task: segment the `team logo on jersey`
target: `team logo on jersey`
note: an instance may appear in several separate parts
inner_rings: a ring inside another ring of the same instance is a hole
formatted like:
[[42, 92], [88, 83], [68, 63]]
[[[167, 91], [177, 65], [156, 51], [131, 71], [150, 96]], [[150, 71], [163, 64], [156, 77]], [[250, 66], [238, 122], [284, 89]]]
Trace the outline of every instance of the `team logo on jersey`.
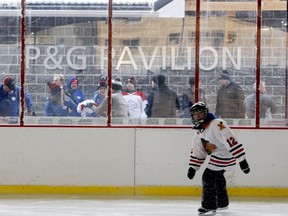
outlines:
[[201, 141], [204, 148], [208, 155], [212, 154], [217, 148], [215, 144], [210, 143], [209, 141], [202, 138], [201, 137]]
[[224, 128], [225, 130], [225, 127], [222, 121], [218, 124], [218, 126], [221, 132]]

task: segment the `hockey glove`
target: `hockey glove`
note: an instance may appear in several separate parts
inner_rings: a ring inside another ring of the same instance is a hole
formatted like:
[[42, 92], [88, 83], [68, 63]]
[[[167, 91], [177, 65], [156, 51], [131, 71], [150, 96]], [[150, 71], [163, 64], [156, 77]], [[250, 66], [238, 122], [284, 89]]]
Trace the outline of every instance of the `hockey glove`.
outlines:
[[246, 174], [248, 174], [250, 172], [250, 168], [245, 158], [244, 160], [239, 163], [241, 170]]
[[196, 170], [191, 167], [188, 169], [187, 177], [191, 180], [194, 178], [196, 171]]

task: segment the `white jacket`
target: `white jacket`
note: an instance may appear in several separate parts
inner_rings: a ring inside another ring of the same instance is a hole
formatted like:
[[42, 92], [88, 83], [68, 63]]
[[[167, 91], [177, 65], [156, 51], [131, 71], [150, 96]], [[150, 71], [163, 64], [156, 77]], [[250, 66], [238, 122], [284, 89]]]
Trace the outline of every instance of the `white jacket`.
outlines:
[[194, 135], [192, 148], [189, 165], [196, 170], [199, 170], [200, 167], [204, 162], [207, 156], [210, 155], [210, 156], [207, 168], [215, 171], [224, 170], [244, 160], [245, 158], [245, 151], [243, 146], [238, 140], [230, 128], [224, 120], [216, 118], [212, 120], [206, 128], [202, 132], [198, 131]]
[[129, 117], [131, 118], [138, 119], [147, 118], [147, 116], [144, 110], [146, 106], [147, 102], [142, 100], [141, 96], [135, 94], [135, 92], [133, 93], [128, 93], [125, 95], [123, 95], [124, 98], [126, 102], [128, 107]]

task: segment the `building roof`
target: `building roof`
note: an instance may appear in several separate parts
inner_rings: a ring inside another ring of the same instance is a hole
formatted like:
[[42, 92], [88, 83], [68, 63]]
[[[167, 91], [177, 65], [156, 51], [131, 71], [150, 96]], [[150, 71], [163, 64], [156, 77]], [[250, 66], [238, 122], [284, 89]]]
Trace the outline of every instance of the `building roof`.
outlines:
[[[44, 8], [49, 10], [50, 9], [62, 9], [69, 8], [70, 10], [87, 9], [93, 9], [100, 10], [108, 7], [109, 0], [26, 0], [26, 9], [40, 10]], [[120, 10], [118, 9], [125, 10], [151, 10], [153, 7], [154, 0], [113, 0], [113, 4], [114, 10]], [[7, 9], [20, 7], [21, 0], [7, 0], [0, 3], [0, 8]]]
[[[74, 16], [82, 16], [86, 17], [91, 16], [103, 16], [107, 15], [109, 3], [109, 0], [26, 0], [26, 9], [27, 13], [31, 16]], [[113, 0], [113, 16], [117, 17], [118, 16], [156, 16], [161, 17], [161, 15], [165, 16], [174, 17], [184, 17], [185, 9], [185, 0]], [[21, 5], [21, 0], [7, 0], [0, 3], [0, 16], [15, 16], [15, 11], [19, 10], [17, 11], [19, 16]], [[73, 14], [70, 12], [73, 11]]]

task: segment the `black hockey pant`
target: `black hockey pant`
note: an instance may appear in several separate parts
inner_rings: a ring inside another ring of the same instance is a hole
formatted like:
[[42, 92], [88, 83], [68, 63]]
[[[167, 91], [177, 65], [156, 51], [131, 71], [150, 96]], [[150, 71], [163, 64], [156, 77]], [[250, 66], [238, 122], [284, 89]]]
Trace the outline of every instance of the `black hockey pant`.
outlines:
[[229, 200], [226, 187], [226, 181], [224, 175], [225, 170], [218, 171], [214, 171], [207, 168], [206, 168], [202, 176], [202, 207], [208, 209], [216, 209], [219, 207], [224, 207], [228, 206], [229, 202]]

